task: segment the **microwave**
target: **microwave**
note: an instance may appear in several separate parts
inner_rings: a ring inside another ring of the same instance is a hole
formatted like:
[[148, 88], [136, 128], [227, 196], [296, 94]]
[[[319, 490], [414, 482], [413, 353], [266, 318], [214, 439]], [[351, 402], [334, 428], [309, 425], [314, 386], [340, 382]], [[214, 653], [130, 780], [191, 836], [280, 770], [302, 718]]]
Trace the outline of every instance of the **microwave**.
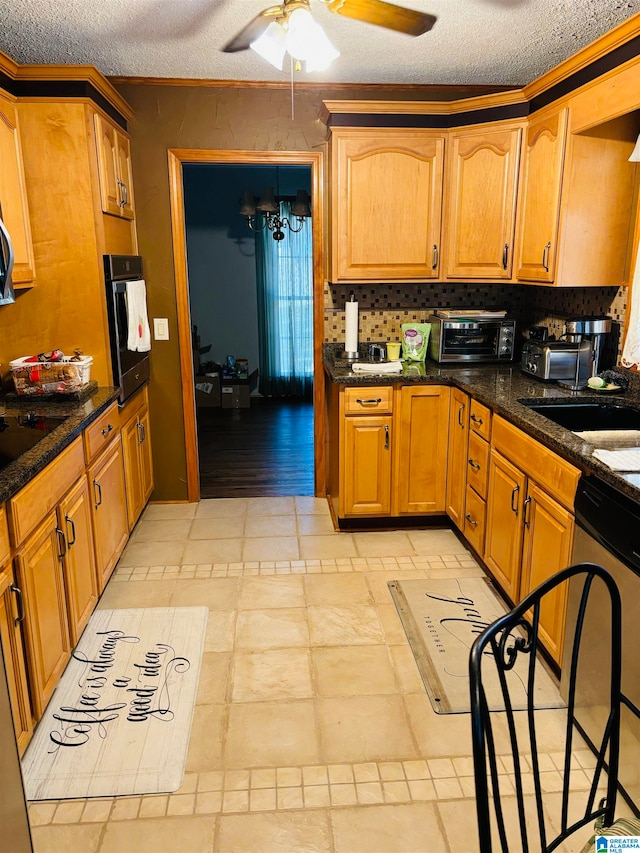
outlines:
[[507, 312], [457, 312], [448, 310], [441, 313], [437, 311], [427, 319], [431, 326], [428, 348], [428, 356], [436, 362], [447, 363], [494, 362], [511, 362], [514, 357], [516, 322], [497, 315]]

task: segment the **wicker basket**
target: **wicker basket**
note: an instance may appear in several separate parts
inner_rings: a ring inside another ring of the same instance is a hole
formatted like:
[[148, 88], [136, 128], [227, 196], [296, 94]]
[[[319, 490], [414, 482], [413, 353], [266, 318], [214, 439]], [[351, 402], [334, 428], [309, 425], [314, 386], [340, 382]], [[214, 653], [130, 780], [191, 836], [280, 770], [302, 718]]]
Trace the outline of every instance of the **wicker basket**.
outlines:
[[18, 395], [67, 394], [78, 390], [89, 382], [91, 365], [94, 357], [88, 356], [80, 356], [79, 358], [63, 357], [62, 361], [54, 362], [37, 362], [27, 361], [27, 357], [20, 358], [10, 362], [15, 389]]

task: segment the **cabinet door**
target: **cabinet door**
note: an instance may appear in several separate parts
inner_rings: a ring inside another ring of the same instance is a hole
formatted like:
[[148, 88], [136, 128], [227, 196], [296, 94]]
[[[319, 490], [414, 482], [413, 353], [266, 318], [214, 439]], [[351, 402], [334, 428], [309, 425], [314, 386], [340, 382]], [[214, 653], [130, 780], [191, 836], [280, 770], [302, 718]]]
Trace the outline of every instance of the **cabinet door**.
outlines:
[[485, 502], [474, 490], [471, 486], [467, 486], [466, 493], [464, 524], [463, 532], [465, 537], [477, 554], [482, 555], [484, 551], [484, 547], [486, 523], [486, 506]]
[[65, 537], [65, 554], [63, 562], [69, 626], [72, 647], [75, 646], [94, 609], [98, 599], [98, 592], [92, 532], [90, 498], [88, 485], [84, 476], [58, 507], [58, 524]]
[[0, 94], [0, 215], [10, 235], [15, 255], [12, 277], [15, 288], [32, 284], [35, 278], [35, 270], [32, 239], [19, 133], [16, 108], [10, 100]]
[[10, 565], [0, 576], [0, 636], [8, 683], [13, 723], [20, 754], [22, 755], [31, 737], [33, 727], [20, 625], [20, 614], [15, 612], [14, 601], [16, 595], [21, 595], [21, 591], [12, 584], [13, 576]]
[[151, 450], [149, 431], [149, 409], [145, 406], [123, 426], [121, 432], [122, 436], [127, 500], [127, 511], [130, 530], [134, 527], [153, 490], [153, 474]]
[[391, 417], [357, 416], [345, 417], [344, 432], [343, 482], [344, 515], [389, 515], [391, 510]]
[[121, 216], [121, 195], [119, 183], [118, 147], [117, 132], [114, 126], [99, 115], [94, 115], [96, 143], [98, 160], [98, 170], [102, 211]]
[[25, 542], [16, 555], [18, 583], [24, 594], [25, 618], [24, 625], [33, 709], [36, 721], [40, 718], [70, 657], [70, 642], [67, 618], [67, 610], [61, 562], [61, 543], [57, 528], [56, 515], [52, 512]]
[[[519, 598], [523, 598], [545, 580], [570, 565], [574, 530], [574, 520], [572, 514], [551, 498], [535, 482], [529, 481], [524, 509], [525, 525], [521, 582]], [[564, 584], [555, 590], [552, 596], [546, 596], [540, 613], [539, 633], [546, 648], [558, 663], [562, 662], [565, 617], [568, 587]]]
[[332, 170], [331, 281], [427, 279], [438, 278], [443, 174], [444, 138], [421, 131], [350, 131], [332, 132]]
[[129, 139], [116, 130], [116, 156], [118, 172], [118, 179], [120, 182], [120, 195], [121, 201], [120, 214], [123, 218], [130, 219], [134, 219], [133, 185], [130, 146]]
[[515, 222], [516, 196], [521, 128], [451, 133], [450, 138], [450, 152], [446, 199], [445, 230], [446, 235], [445, 250], [446, 276], [450, 278], [509, 279], [512, 274], [512, 257]]
[[568, 110], [564, 109], [551, 116], [530, 123], [526, 132], [519, 211], [517, 279], [530, 281], [550, 282], [554, 280], [562, 180]]
[[401, 390], [399, 411], [396, 415], [396, 430], [395, 489], [398, 514], [443, 512], [445, 507], [447, 447], [448, 443], [449, 403], [449, 388], [426, 386], [403, 386]]
[[468, 395], [454, 387], [451, 391], [449, 418], [449, 442], [447, 466], [446, 511], [449, 516], [461, 530], [464, 525], [464, 515], [466, 480], [468, 428], [469, 422], [469, 399]]
[[526, 479], [523, 473], [493, 449], [490, 456], [489, 488], [487, 502], [487, 516], [484, 559], [500, 586], [513, 602], [518, 601], [523, 535], [523, 525], [522, 512]]
[[102, 592], [128, 539], [128, 526], [121, 439], [119, 434], [97, 461], [88, 471], [91, 500], [98, 588]]

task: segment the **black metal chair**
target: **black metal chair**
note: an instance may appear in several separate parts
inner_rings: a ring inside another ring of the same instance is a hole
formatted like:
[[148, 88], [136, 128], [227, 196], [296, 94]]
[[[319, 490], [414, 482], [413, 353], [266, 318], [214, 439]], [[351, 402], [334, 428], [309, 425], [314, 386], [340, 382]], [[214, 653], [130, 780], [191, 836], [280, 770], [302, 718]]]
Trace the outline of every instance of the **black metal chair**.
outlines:
[[[621, 703], [640, 717], [640, 711], [621, 693], [621, 604], [618, 589], [610, 575], [602, 567], [584, 563], [563, 570], [539, 586], [508, 613], [487, 627], [474, 641], [469, 660], [473, 752], [480, 853], [523, 851], [529, 853], [551, 853], [583, 827], [595, 821], [594, 834], [581, 851], [595, 851], [595, 835], [640, 837], [640, 818], [615, 819]], [[565, 650], [564, 667], [569, 666], [566, 713], [562, 722], [564, 745], [555, 768], [561, 775], [561, 789], [554, 795], [544, 790], [545, 750], [541, 733], [540, 712], [534, 708], [533, 694], [538, 670], [543, 666], [538, 653], [540, 616], [545, 598], [572, 577], [584, 582], [576, 618], [576, 628], [571, 647]], [[610, 611], [603, 623], [611, 628], [610, 637], [602, 637], [610, 652], [605, 673], [594, 673], [594, 677], [608, 678], [609, 707], [604, 709], [602, 737], [587, 779], [584, 768], [577, 768], [572, 750], [582, 743], [573, 723], [580, 644], [588, 601], [596, 588], [597, 606]], [[514, 710], [510, 696], [511, 670], [524, 655], [527, 686], [527, 710]], [[501, 711], [489, 710], [485, 688], [488, 678], [498, 681], [505, 708]], [[562, 848], [575, 850], [570, 841]]]

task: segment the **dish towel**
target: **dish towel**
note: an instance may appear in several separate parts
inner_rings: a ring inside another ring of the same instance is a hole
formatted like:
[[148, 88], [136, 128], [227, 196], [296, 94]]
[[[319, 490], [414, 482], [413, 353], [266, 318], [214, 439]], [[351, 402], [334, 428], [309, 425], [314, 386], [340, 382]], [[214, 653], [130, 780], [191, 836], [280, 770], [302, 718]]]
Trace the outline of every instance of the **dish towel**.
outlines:
[[402, 362], [398, 360], [399, 361], [371, 363], [355, 363], [351, 366], [354, 373], [383, 374], [390, 374], [402, 372], [403, 367]]
[[127, 350], [144, 352], [151, 350], [151, 338], [146, 305], [146, 285], [144, 279], [125, 282], [128, 328]]
[[619, 472], [640, 472], [640, 447], [623, 450], [610, 451], [602, 449], [594, 449], [593, 456], [605, 464], [613, 470]]

